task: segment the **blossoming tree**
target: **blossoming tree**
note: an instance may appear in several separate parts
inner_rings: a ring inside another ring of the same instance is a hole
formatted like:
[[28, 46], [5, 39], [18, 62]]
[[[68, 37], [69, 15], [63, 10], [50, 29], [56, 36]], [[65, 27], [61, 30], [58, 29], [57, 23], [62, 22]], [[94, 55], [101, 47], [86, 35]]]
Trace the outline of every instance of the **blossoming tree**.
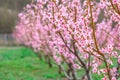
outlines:
[[[47, 55], [54, 60], [59, 67], [69, 80], [80, 80], [80, 76], [77, 75], [77, 71], [81, 69], [83, 69], [85, 73], [83, 76], [90, 80], [94, 79], [95, 78], [90, 75], [97, 73], [98, 75], [102, 75], [102, 76], [101, 80], [117, 80], [120, 76], [119, 70], [120, 66], [120, 55], [119, 57], [120, 41], [120, 0], [38, 0], [38, 1], [27, 5], [24, 9], [24, 11], [19, 14], [19, 19], [20, 19], [15, 29], [14, 34], [17, 40], [18, 40], [26, 45], [31, 47], [36, 51], [43, 51], [45, 55]], [[66, 67], [67, 65], [67, 69], [66, 71]]]

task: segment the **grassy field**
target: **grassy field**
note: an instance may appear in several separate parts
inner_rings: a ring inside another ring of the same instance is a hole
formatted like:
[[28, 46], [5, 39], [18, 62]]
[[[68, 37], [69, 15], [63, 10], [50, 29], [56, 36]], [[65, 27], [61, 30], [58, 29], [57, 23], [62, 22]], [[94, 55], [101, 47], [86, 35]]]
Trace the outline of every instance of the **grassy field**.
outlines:
[[[64, 77], [64, 75], [59, 75], [58, 72], [58, 67], [54, 64], [53, 63], [53, 68], [49, 68], [47, 63], [43, 60], [39, 60], [39, 59], [31, 49], [23, 47], [10, 47], [8, 48], [4, 47], [0, 47], [0, 80], [66, 80], [62, 77]], [[93, 80], [100, 80], [100, 77], [102, 77], [96, 74], [92, 74]], [[80, 76], [84, 74], [84, 72], [82, 71], [78, 71], [79, 75]]]
[[59, 78], [61, 78], [61, 76], [57, 73], [57, 69], [58, 70], [56, 65], [53, 65], [53, 68], [49, 68], [47, 64], [43, 61], [40, 61], [37, 56], [36, 56], [32, 50], [24, 47], [19, 47], [15, 48], [15, 47], [13, 48], [0, 48], [0, 80], [63, 80]]

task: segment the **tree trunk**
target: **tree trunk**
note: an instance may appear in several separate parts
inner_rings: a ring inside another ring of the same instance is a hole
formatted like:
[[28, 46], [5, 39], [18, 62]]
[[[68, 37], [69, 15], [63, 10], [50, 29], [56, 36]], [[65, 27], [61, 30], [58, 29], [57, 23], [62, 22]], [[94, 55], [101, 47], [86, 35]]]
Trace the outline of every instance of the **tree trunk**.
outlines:
[[88, 80], [92, 80], [91, 74], [90, 71], [86, 70], [86, 75]]

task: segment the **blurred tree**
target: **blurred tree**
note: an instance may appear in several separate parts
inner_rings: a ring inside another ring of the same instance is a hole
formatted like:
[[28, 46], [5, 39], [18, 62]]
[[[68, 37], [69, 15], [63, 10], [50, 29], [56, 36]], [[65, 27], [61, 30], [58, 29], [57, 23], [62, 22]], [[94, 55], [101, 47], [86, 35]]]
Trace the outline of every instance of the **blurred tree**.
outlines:
[[31, 2], [31, 0], [0, 0], [0, 7], [4, 7], [14, 10], [22, 10], [23, 7], [27, 4]]
[[0, 33], [11, 33], [13, 28], [14, 28], [15, 25], [17, 21], [17, 15], [23, 8], [26, 4], [31, 3], [31, 0], [0, 0]]

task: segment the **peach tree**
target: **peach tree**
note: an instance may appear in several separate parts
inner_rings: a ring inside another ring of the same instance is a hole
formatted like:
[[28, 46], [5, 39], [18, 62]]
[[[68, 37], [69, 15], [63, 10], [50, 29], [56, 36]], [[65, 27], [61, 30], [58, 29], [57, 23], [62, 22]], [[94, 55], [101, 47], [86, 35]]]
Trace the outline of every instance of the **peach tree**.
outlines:
[[[14, 35], [18, 41], [19, 40], [22, 43], [28, 46], [33, 48], [36, 52], [42, 51], [46, 55], [47, 55], [52, 59], [54, 60], [61, 70], [69, 80], [79, 80], [83, 78], [83, 77], [87, 79], [88, 80], [94, 80], [94, 77], [91, 76], [91, 74], [95, 74], [100, 75], [102, 76], [101, 80], [118, 80], [120, 76], [119, 67], [120, 69], [120, 53], [119, 55], [120, 46], [120, 0], [38, 0], [35, 2], [30, 3], [32, 4], [27, 4], [23, 11], [24, 12], [18, 13], [19, 19], [18, 23], [15, 28]], [[80, 71], [82, 70], [84, 74], [80, 76], [80, 75], [76, 73]]]

